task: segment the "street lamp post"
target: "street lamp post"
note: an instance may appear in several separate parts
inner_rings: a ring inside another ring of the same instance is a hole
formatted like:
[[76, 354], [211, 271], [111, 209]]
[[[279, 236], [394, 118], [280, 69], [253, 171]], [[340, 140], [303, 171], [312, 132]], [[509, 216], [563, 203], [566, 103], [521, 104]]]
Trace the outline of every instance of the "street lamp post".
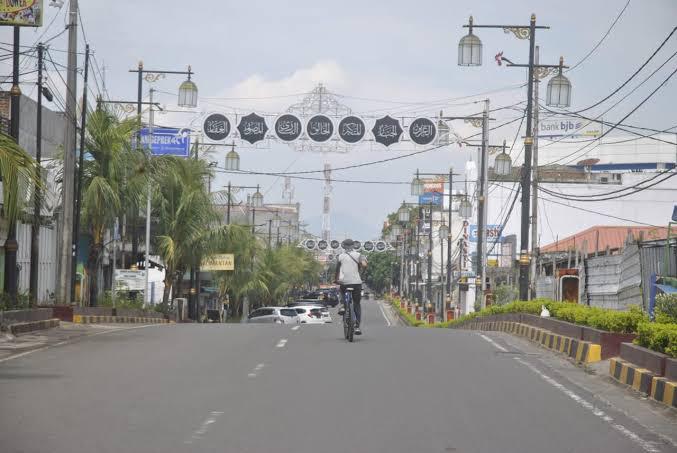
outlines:
[[500, 53], [496, 57], [496, 61], [500, 66], [504, 60], [509, 67], [519, 67], [528, 68], [527, 95], [526, 130], [524, 142], [525, 160], [522, 170], [521, 179], [522, 208], [521, 217], [520, 271], [519, 286], [520, 299], [524, 300], [528, 299], [530, 257], [529, 252], [530, 193], [531, 185], [532, 147], [533, 143], [532, 124], [534, 72], [538, 71], [540, 76], [544, 76], [554, 69], [559, 70], [559, 74], [548, 83], [548, 105], [563, 107], [569, 106], [571, 91], [571, 84], [560, 72], [564, 68], [562, 58], [559, 65], [542, 65], [534, 63], [535, 43], [535, 34], [537, 29], [549, 29], [549, 26], [536, 26], [536, 16], [532, 13], [529, 25], [474, 25], [471, 15], [468, 25], [462, 26], [469, 29], [469, 33], [459, 41], [459, 47], [458, 64], [462, 66], [481, 66], [481, 56], [482, 44], [478, 37], [473, 34], [473, 28], [485, 28], [502, 29], [507, 33], [511, 32], [519, 39], [529, 39], [529, 55], [528, 64], [514, 64]]

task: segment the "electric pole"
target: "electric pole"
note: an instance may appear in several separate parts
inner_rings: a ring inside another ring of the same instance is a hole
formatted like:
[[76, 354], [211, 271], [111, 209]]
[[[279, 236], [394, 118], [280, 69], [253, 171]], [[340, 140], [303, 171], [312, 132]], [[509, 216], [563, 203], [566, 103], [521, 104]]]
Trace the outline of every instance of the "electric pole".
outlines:
[[486, 234], [487, 212], [488, 178], [488, 131], [489, 109], [489, 100], [485, 99], [482, 120], [482, 140], [480, 160], [479, 182], [478, 193], [478, 223], [477, 232], [478, 236], [477, 249], [477, 275], [480, 281], [479, 285], [477, 285], [476, 296], [481, 309], [485, 308], [485, 302], [484, 293], [486, 289], [486, 280], [485, 276], [486, 266]]
[[[73, 246], [73, 255], [71, 271], [71, 287], [74, 292], [76, 279], [79, 242], [80, 221], [82, 202], [82, 183], [84, 160], [86, 129], [87, 101], [88, 81], [89, 52], [90, 52], [89, 44], [86, 44], [84, 72], [83, 91], [81, 114], [81, 118], [79, 156], [78, 165], [74, 176], [77, 183], [74, 200]], [[80, 296], [80, 301], [82, 305], [84, 300], [81, 285]], [[96, 301], [90, 298], [89, 303], [92, 304]]]
[[[5, 251], [5, 291], [9, 294], [11, 307], [17, 305], [18, 276], [17, 261], [17, 256], [18, 244], [16, 238], [16, 220], [8, 224], [7, 238], [4, 245]], [[13, 49], [13, 79], [11, 91], [11, 113], [10, 134], [17, 144], [19, 144], [19, 129], [21, 92], [19, 84], [19, 79], [20, 71], [19, 67], [20, 45], [20, 27], [15, 26], [13, 30], [14, 34]]]
[[[539, 89], [540, 81], [537, 75], [535, 82], [534, 90], [533, 137], [532, 194], [531, 211], [532, 209], [531, 241], [531, 253], [530, 270], [529, 274], [530, 278], [530, 287], [531, 299], [536, 298], [536, 269], [537, 265], [536, 260], [538, 245], [538, 147], [539, 125]], [[535, 56], [534, 54], [535, 65], [539, 65], [539, 46], [535, 46]]]
[[63, 175], [62, 196], [61, 236], [60, 240], [57, 293], [57, 302], [63, 304], [70, 304], [72, 300], [71, 285], [71, 262], [73, 250], [73, 215], [74, 179], [66, 175], [73, 175], [75, 171], [76, 115], [77, 101], [76, 97], [77, 81], [77, 22], [78, 0], [71, 0], [69, 11], [69, 35], [65, 116], [66, 122], [64, 141], [64, 148]]
[[[29, 292], [32, 305], [36, 305], [39, 301], [38, 294], [39, 253], [41, 218], [41, 198], [40, 188], [36, 186], [34, 192], [34, 215], [33, 224], [31, 230], [31, 250], [30, 265]], [[36, 175], [39, 180], [42, 180], [41, 167], [42, 129], [42, 101], [43, 79], [42, 81], [44, 48], [43, 44], [39, 43], [37, 47], [38, 65], [38, 76], [37, 84], [38, 88], [37, 99], [36, 140]]]

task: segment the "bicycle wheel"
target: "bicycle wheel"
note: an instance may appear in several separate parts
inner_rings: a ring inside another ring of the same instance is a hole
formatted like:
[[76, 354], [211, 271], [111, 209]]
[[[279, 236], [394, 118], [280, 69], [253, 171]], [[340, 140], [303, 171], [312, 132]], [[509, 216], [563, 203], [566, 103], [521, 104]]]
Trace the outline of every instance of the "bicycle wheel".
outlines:
[[347, 304], [344, 304], [344, 307], [345, 311], [343, 317], [344, 336], [345, 340], [349, 338], [349, 333], [351, 321], [348, 310], [346, 307]]

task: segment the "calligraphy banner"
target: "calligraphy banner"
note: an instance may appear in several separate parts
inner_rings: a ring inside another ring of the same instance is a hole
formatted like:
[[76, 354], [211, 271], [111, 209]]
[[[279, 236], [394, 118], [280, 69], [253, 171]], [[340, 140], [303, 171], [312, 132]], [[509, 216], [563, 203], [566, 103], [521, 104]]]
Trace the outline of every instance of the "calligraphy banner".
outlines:
[[210, 139], [214, 141], [219, 141], [225, 139], [230, 134], [231, 126], [230, 122], [226, 116], [218, 113], [216, 113], [208, 116], [205, 120], [203, 127], [205, 135]]
[[286, 114], [279, 116], [275, 123], [275, 132], [278, 138], [286, 142], [293, 141], [299, 138], [303, 131], [303, 127], [299, 118], [291, 114]]
[[384, 145], [385, 146], [390, 146], [398, 142], [403, 131], [398, 120], [397, 120], [387, 115], [385, 117], [377, 119], [372, 130], [375, 141]]
[[433, 142], [436, 136], [436, 127], [434, 122], [427, 118], [416, 118], [411, 124], [409, 128], [409, 136], [413, 142], [419, 145], [427, 145]]
[[354, 116], [346, 116], [340, 122], [338, 128], [338, 134], [341, 139], [347, 143], [353, 144], [359, 142], [364, 137], [366, 129], [364, 121], [358, 117]]
[[307, 122], [306, 133], [311, 140], [321, 143], [327, 141], [332, 137], [334, 130], [333, 121], [325, 115], [315, 115]]
[[268, 128], [264, 118], [254, 113], [242, 117], [237, 128], [240, 134], [240, 138], [252, 144], [264, 140]]

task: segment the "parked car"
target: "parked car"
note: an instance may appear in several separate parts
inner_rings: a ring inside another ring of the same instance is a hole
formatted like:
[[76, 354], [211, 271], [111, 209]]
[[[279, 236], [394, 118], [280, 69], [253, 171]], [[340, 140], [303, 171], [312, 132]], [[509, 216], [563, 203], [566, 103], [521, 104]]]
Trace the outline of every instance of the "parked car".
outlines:
[[309, 300], [305, 299], [301, 299], [295, 301], [288, 304], [287, 303], [287, 307], [309, 306], [315, 306], [320, 307], [322, 306], [321, 301], [315, 300], [313, 299]]
[[328, 323], [332, 322], [331, 317], [327, 308], [320, 306], [297, 306], [293, 308], [298, 314], [300, 318], [300, 322], [303, 324], [321, 324]]
[[300, 324], [301, 320], [298, 314], [294, 309], [285, 307], [263, 307], [253, 311], [248, 317], [248, 323], [264, 323], [287, 324]]
[[337, 288], [326, 288], [321, 290], [323, 294], [323, 301], [324, 305], [335, 307], [339, 302], [339, 294]]

